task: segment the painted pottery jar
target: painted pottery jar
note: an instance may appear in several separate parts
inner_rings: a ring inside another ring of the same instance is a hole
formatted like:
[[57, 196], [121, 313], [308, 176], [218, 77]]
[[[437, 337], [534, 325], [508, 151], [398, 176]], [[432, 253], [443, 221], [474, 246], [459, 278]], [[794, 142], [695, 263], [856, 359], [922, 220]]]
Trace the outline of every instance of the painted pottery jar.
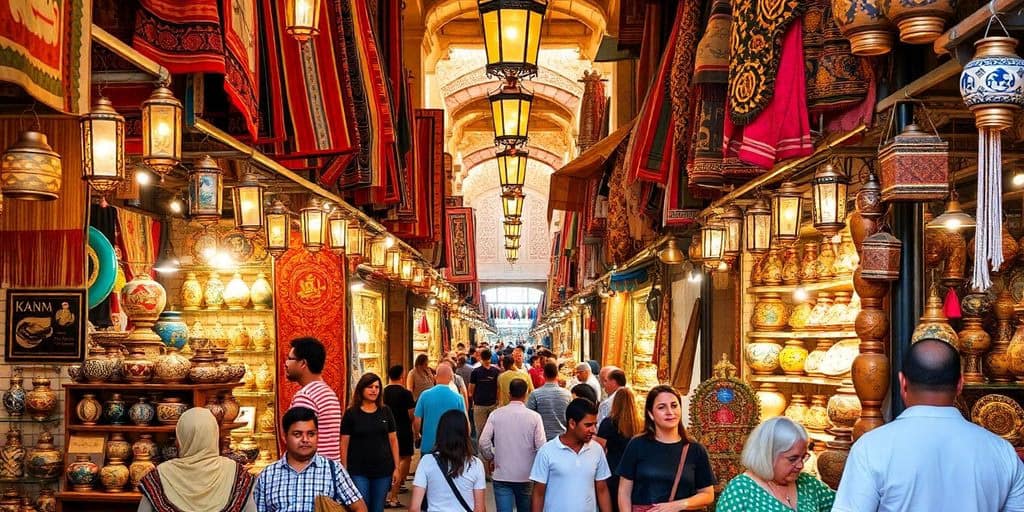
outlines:
[[26, 470], [29, 476], [37, 478], [49, 479], [58, 477], [62, 473], [63, 467], [63, 455], [61, 451], [57, 449], [53, 443], [53, 435], [45, 431], [39, 435], [36, 445], [28, 451], [26, 462]]
[[215, 322], [213, 326], [208, 329], [207, 333], [210, 339], [211, 344], [211, 348], [227, 348], [229, 345], [229, 338], [227, 332], [220, 322]]
[[78, 401], [75, 408], [76, 416], [83, 425], [96, 425], [102, 415], [103, 408], [101, 403], [97, 400], [95, 394], [87, 393]]
[[805, 424], [805, 416], [807, 413], [809, 406], [805, 395], [801, 394], [793, 394], [789, 404], [785, 410], [784, 415], [795, 422], [802, 424]]
[[134, 490], [138, 490], [139, 484], [142, 478], [144, 477], [156, 467], [154, 463], [150, 458], [148, 453], [144, 452], [137, 455], [129, 467], [129, 472], [130, 482]]
[[783, 346], [773, 342], [769, 339], [755, 339], [746, 345], [744, 351], [747, 363], [754, 375], [771, 375], [779, 366], [779, 355]]
[[911, 344], [924, 339], [930, 338], [942, 340], [950, 344], [956, 348], [959, 344], [958, 335], [948, 322], [948, 320], [942, 310], [942, 302], [938, 295], [936, 290], [933, 288], [926, 303], [925, 310], [911, 337]]
[[842, 325], [842, 319], [847, 316], [847, 310], [850, 300], [850, 292], [838, 291], [834, 293], [832, 304], [826, 312], [823, 318], [822, 323], [823, 327], [830, 329], [834, 329]]
[[221, 309], [224, 303], [224, 294], [225, 286], [218, 273], [214, 270], [210, 275], [205, 285], [204, 293], [205, 307], [208, 309]]
[[225, 409], [219, 402], [216, 396], [208, 396], [206, 403], [204, 407], [210, 411], [217, 420], [218, 423], [223, 423], [225, 415]]
[[139, 347], [133, 347], [128, 358], [125, 359], [122, 365], [125, 377], [128, 382], [135, 383], [143, 383], [148, 382], [152, 379], [154, 362], [146, 356], [145, 348]]
[[844, 428], [852, 428], [861, 415], [861, 404], [856, 394], [851, 381], [845, 380], [835, 394], [830, 397], [827, 404], [827, 413], [830, 422], [837, 427]]
[[823, 339], [818, 340], [813, 350], [809, 352], [804, 363], [804, 372], [810, 376], [823, 376], [820, 368], [828, 350], [833, 344], [832, 339]]
[[83, 381], [84, 379], [82, 375], [82, 363], [73, 363], [67, 366], [67, 373], [72, 382], [78, 383]]
[[1017, 321], [1017, 325], [1007, 350], [1010, 363], [1010, 368], [1017, 383], [1024, 383], [1024, 315], [1019, 315]]
[[155, 408], [146, 397], [140, 397], [137, 403], [133, 404], [129, 410], [129, 418], [134, 425], [141, 426], [149, 425], [155, 418], [156, 413]]
[[103, 415], [107, 422], [112, 425], [125, 425], [128, 421], [128, 408], [120, 393], [113, 393], [111, 398], [104, 403]]
[[201, 321], [197, 320], [189, 327], [189, 344], [192, 346], [193, 350], [197, 348], [206, 348], [203, 346], [197, 346], [196, 339], [209, 339], [205, 328]]
[[181, 350], [189, 340], [189, 330], [187, 325], [182, 319], [181, 312], [175, 311], [164, 311], [153, 328], [165, 346]]
[[260, 272], [250, 288], [250, 299], [255, 310], [265, 310], [272, 308], [273, 298], [273, 291], [271, 286], [264, 273]]
[[255, 383], [258, 390], [268, 392], [273, 391], [273, 376], [268, 365], [264, 362], [256, 369], [254, 377]]
[[255, 382], [255, 378], [253, 369], [246, 363], [242, 363], [244, 367], [245, 372], [243, 376], [241, 381], [243, 389], [247, 391], [255, 391], [257, 390]]
[[230, 310], [240, 310], [245, 308], [248, 304], [250, 297], [250, 292], [249, 288], [242, 279], [240, 273], [235, 272], [225, 288], [223, 296], [225, 303]]
[[251, 475], [255, 476], [260, 474], [263, 470], [274, 462], [274, 461], [269, 451], [265, 451], [260, 453], [256, 461], [252, 465], [249, 471]]
[[791, 245], [785, 249], [783, 260], [782, 275], [782, 282], [786, 285], [794, 285], [799, 283], [801, 275], [800, 260], [795, 246]]
[[133, 457], [138, 457], [142, 454], [146, 455], [154, 462], [159, 461], [160, 450], [157, 444], [153, 439], [152, 434], [140, 434], [137, 439], [132, 445], [132, 453]]
[[49, 378], [33, 378], [33, 389], [26, 394], [25, 408], [34, 420], [41, 421], [47, 419], [52, 415], [57, 405], [57, 398], [55, 392], [50, 388], [51, 382]]
[[255, 439], [251, 437], [245, 437], [238, 445], [238, 449], [246, 456], [247, 464], [253, 463], [257, 458], [260, 452], [259, 446]]
[[14, 370], [10, 383], [10, 387], [3, 392], [2, 399], [4, 408], [8, 414], [13, 417], [19, 417], [25, 412], [26, 404], [26, 392], [23, 387], [23, 379], [21, 369]]
[[856, 268], [859, 263], [859, 255], [850, 235], [843, 233], [834, 269], [837, 275], [847, 275], [852, 273]]
[[273, 404], [268, 402], [267, 406], [258, 418], [258, 431], [265, 433], [274, 433], [276, 430], [276, 422]]
[[125, 349], [123, 345], [118, 344], [106, 345], [106, 351], [105, 355], [107, 359], [114, 362], [114, 369], [107, 380], [109, 382], [116, 383], [120, 383], [125, 381], [124, 367]]
[[165, 347], [162, 351], [163, 353], [157, 357], [153, 369], [154, 380], [158, 382], [167, 383], [182, 383], [188, 378], [188, 374], [191, 367], [191, 362], [176, 349]]
[[216, 382], [223, 383], [229, 380], [231, 375], [231, 371], [226, 354], [228, 349], [224, 348], [215, 348], [217, 347], [211, 349], [212, 361], [217, 373], [217, 378]]
[[240, 411], [240, 405], [231, 391], [224, 392], [221, 397], [220, 403], [224, 411], [223, 423], [231, 423], [235, 421]]
[[817, 470], [822, 481], [833, 489], [837, 489], [849, 455], [849, 451], [852, 444], [849, 432], [844, 432], [841, 439], [837, 436], [836, 440], [827, 443], [828, 449], [818, 456], [817, 466]]
[[201, 349], [196, 351], [196, 355], [192, 357], [191, 361], [192, 365], [188, 374], [190, 381], [199, 384], [208, 384], [217, 383], [221, 375], [220, 371], [213, 363], [213, 357], [208, 349]]
[[980, 128], [1005, 128], [1013, 124], [1013, 112], [1024, 105], [1024, 82], [1021, 78], [1024, 73], [1024, 61], [1016, 53], [1017, 40], [1009, 37], [985, 37], [975, 42], [975, 55], [963, 68], [960, 78], [960, 91], [965, 105], [974, 113], [976, 125]]
[[231, 330], [229, 337], [229, 349], [233, 351], [242, 352], [250, 349], [251, 341], [251, 337], [249, 331], [240, 320]]
[[835, 267], [836, 257], [833, 244], [828, 240], [823, 240], [819, 246], [818, 267], [819, 278], [823, 281], [833, 279], [836, 275], [836, 271]]
[[168, 437], [167, 441], [161, 448], [161, 456], [163, 461], [167, 461], [175, 459], [179, 457], [179, 453], [177, 445], [175, 436], [172, 435]]
[[103, 348], [96, 346], [91, 349], [89, 355], [85, 360], [82, 367], [82, 375], [88, 383], [100, 383], [108, 380], [120, 365], [119, 361], [109, 359], [105, 353]]
[[826, 319], [827, 315], [831, 309], [833, 301], [831, 295], [822, 291], [817, 296], [814, 308], [811, 311], [807, 321], [807, 329], [818, 330], [827, 328]]
[[804, 283], [809, 283], [819, 281], [818, 252], [818, 247], [816, 242], [809, 242], [804, 245], [804, 250], [800, 265], [800, 281]]
[[123, 492], [129, 481], [130, 475], [129, 470], [122, 459], [114, 458], [110, 458], [104, 467], [100, 470], [99, 477], [101, 483], [105, 491], [111, 493]]
[[1008, 287], [1004, 287], [993, 305], [993, 312], [998, 321], [998, 325], [991, 349], [985, 356], [984, 361], [985, 374], [991, 381], [1004, 383], [1013, 381], [1013, 376], [1009, 356], [1009, 346], [1013, 333], [1011, 321], [1014, 313], [1014, 301]]
[[763, 284], [771, 286], [782, 284], [782, 273], [783, 263], [777, 248], [772, 248], [769, 252], [761, 271]]
[[787, 323], [794, 330], [802, 330], [807, 328], [811, 313], [815, 304], [814, 298], [808, 298], [795, 306], [792, 310]]
[[889, 0], [883, 3], [883, 14], [898, 26], [901, 41], [910, 44], [930, 44], [943, 34], [946, 21], [954, 16], [955, 0]]
[[56, 512], [57, 509], [55, 491], [51, 489], [41, 489], [35, 503], [35, 505], [37, 512]]
[[183, 310], [192, 311], [200, 309], [203, 298], [203, 289], [201, 284], [197, 278], [195, 272], [188, 272], [185, 280], [182, 285], [180, 296]]
[[753, 254], [753, 262], [751, 267], [750, 280], [750, 285], [753, 287], [764, 285], [763, 272], [763, 267], [767, 259], [767, 254]]
[[75, 461], [67, 466], [66, 473], [67, 479], [74, 491], [83, 492], [92, 491], [99, 473], [99, 469], [97, 465], [93, 463], [88, 455], [77, 455]]
[[113, 433], [107, 441], [105, 445], [105, 451], [107, 459], [114, 458], [118, 458], [127, 461], [131, 455], [131, 446], [122, 433]]
[[7, 434], [7, 441], [0, 451], [0, 479], [14, 479], [21, 478], [24, 474], [24, 463], [26, 452], [22, 442], [22, 436], [20, 431], [12, 429]]
[[121, 304], [122, 308], [136, 328], [150, 328], [155, 324], [166, 305], [166, 292], [162, 286], [145, 272], [140, 272], [132, 280], [127, 283], [121, 291]]
[[270, 330], [265, 320], [261, 320], [251, 332], [251, 338], [253, 347], [256, 351], [263, 352], [270, 349], [271, 343]]
[[156, 417], [158, 422], [164, 425], [176, 425], [182, 414], [189, 408], [188, 404], [182, 402], [181, 398], [175, 397], [168, 397], [159, 402], [156, 407]]
[[781, 300], [781, 296], [777, 293], [764, 293], [758, 297], [758, 299], [754, 306], [751, 320], [754, 330], [759, 331], [775, 331], [783, 329], [787, 325], [788, 317], [788, 305]]
[[224, 370], [228, 377], [225, 382], [240, 382], [247, 372], [245, 362], [238, 361], [233, 362], [228, 362]]
[[832, 0], [832, 12], [836, 23], [843, 37], [849, 40], [851, 53], [856, 56], [869, 57], [887, 54], [892, 50], [894, 43], [893, 27], [882, 11], [880, 5], [885, 0]]
[[810, 405], [804, 416], [805, 420], [804, 424], [808, 430], [821, 433], [830, 427], [826, 405], [826, 395], [812, 395]]
[[780, 392], [775, 384], [771, 383], [762, 383], [756, 393], [760, 403], [760, 417], [761, 421], [774, 417], [782, 415], [786, 409], [787, 403], [786, 396]]
[[785, 344], [779, 355], [780, 366], [785, 374], [790, 375], [803, 375], [804, 371], [804, 365], [808, 352], [803, 346], [801, 340], [797, 339], [788, 339]]

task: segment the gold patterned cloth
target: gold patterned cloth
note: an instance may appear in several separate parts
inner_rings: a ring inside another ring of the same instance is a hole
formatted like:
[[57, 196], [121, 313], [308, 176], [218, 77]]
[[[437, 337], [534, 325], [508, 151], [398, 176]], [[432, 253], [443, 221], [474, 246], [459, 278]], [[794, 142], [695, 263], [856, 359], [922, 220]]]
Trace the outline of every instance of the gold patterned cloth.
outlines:
[[745, 125], [753, 121], [770, 102], [776, 89], [775, 85], [781, 54], [783, 36], [792, 22], [802, 15], [806, 6], [798, 0], [746, 0], [734, 2], [728, 91], [729, 115], [735, 125]]
[[803, 22], [803, 40], [808, 109], [813, 114], [847, 109], [857, 104], [865, 98], [871, 85], [872, 75], [869, 61], [865, 58], [854, 56], [851, 51], [849, 43], [841, 34], [832, 14], [831, 2], [827, 0], [809, 0]]

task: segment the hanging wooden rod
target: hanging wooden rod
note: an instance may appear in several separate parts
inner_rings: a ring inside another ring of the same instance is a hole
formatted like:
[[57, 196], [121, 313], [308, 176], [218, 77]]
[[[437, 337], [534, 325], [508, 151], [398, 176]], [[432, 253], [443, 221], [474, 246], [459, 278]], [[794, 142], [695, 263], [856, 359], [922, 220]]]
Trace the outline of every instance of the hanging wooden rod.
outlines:
[[969, 15], [947, 31], [934, 41], [933, 46], [935, 53], [940, 55], [951, 53], [961, 44], [976, 33], [985, 29], [991, 17], [993, 12], [1002, 13], [1013, 10], [1024, 4], [1024, 0], [990, 0], [973, 13]]
[[95, 24], [91, 24], [91, 34], [92, 40], [116, 54], [141, 70], [155, 77], [162, 82], [169, 82], [171, 79], [171, 74], [167, 69], [148, 57], [142, 54], [116, 37]]

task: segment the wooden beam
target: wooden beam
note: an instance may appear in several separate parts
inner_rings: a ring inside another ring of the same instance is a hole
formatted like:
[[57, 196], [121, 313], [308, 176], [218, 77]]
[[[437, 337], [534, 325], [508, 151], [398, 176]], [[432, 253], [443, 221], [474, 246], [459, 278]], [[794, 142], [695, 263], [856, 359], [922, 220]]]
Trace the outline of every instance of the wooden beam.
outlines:
[[171, 75], [169, 70], [139, 52], [116, 37], [95, 24], [91, 25], [91, 34], [92, 40], [116, 54], [141, 70], [157, 78], [162, 81], [171, 81]]
[[933, 46], [935, 53], [940, 55], [951, 53], [958, 46], [964, 43], [976, 33], [985, 29], [993, 12], [1004, 13], [1015, 9], [1024, 4], [1024, 0], [990, 0], [979, 9], [962, 20], [934, 41]]
[[942, 82], [954, 76], [962, 70], [962, 66], [955, 60], [950, 60], [933, 69], [904, 87], [891, 94], [877, 103], [875, 109], [876, 112], [882, 112], [892, 107], [897, 101], [916, 97]]

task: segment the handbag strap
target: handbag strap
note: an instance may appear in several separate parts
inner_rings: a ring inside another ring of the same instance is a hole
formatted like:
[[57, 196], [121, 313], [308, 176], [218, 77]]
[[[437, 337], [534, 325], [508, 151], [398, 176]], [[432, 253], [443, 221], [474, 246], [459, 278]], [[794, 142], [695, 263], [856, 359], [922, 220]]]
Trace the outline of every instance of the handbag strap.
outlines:
[[466, 512], [473, 512], [473, 510], [466, 502], [456, 486], [451, 476], [447, 472], [444, 468], [442, 468], [438, 464], [438, 469], [440, 470], [456, 498]]
[[340, 495], [338, 488], [337, 478], [338, 470], [339, 463], [338, 463], [332, 459], [327, 459], [331, 468], [331, 478], [333, 490], [332, 491], [332, 499], [340, 500], [338, 502], [344, 501], [339, 499]]
[[668, 501], [674, 501], [676, 493], [678, 488], [688, 452], [691, 443], [687, 442], [682, 449], [681, 455], [674, 481], [671, 491], [669, 495]]

